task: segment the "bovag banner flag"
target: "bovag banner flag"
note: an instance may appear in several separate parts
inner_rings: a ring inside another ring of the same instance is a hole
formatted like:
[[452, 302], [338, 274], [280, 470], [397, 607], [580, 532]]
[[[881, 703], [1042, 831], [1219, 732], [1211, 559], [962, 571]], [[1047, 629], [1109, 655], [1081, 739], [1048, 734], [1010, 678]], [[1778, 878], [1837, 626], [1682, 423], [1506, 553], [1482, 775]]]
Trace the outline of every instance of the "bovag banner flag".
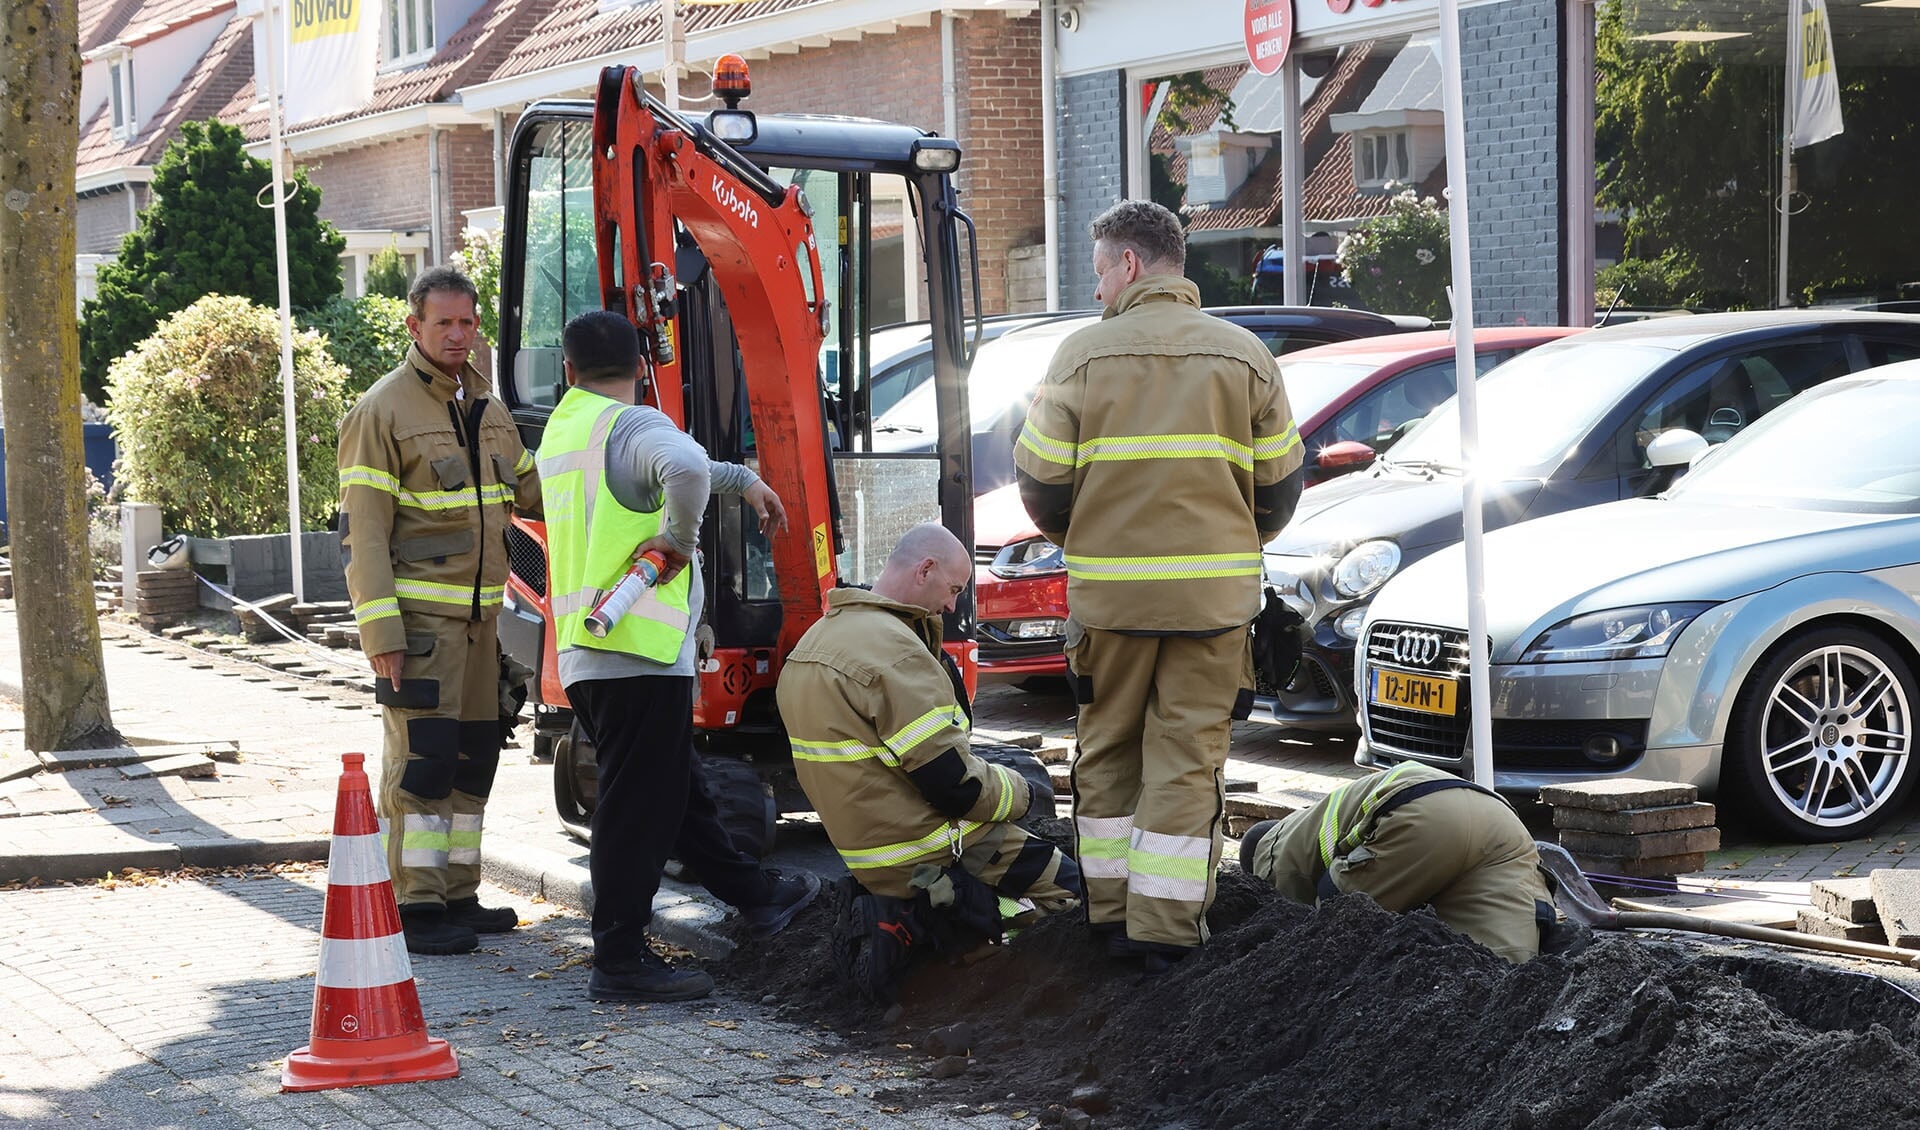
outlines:
[[282, 0], [287, 14], [287, 65], [282, 87], [284, 121], [288, 126], [355, 111], [371, 100], [379, 58], [379, 36], [383, 0]]
[[1811, 145], [1843, 133], [1840, 99], [1828, 14], [1823, 0], [1796, 0], [1794, 5], [1799, 17], [1798, 42], [1799, 56], [1795, 73], [1793, 135], [1791, 144], [1795, 148]]

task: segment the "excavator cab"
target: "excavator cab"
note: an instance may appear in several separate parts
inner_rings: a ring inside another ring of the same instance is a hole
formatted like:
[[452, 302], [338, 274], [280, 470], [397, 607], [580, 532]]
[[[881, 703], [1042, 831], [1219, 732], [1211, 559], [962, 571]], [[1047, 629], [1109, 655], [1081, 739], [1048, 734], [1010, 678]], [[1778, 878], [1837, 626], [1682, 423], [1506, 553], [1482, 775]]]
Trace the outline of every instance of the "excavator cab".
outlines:
[[[738, 498], [714, 498], [701, 528], [706, 605], [697, 630], [701, 657], [695, 723], [725, 819], [744, 848], [765, 852], [777, 813], [811, 807], [794, 782], [773, 695], [781, 661], [833, 584], [870, 584], [898, 535], [918, 522], [939, 521], [972, 546], [971, 476], [966, 377], [980, 323], [973, 225], [959, 206], [952, 179], [962, 157], [957, 143], [910, 126], [851, 118], [747, 113], [735, 105], [703, 115], [679, 116], [635, 84], [633, 70], [609, 67], [597, 100], [537, 102], [519, 120], [508, 148], [496, 381], [531, 449], [564, 389], [560, 329], [575, 315], [592, 309], [624, 309], [634, 317], [655, 356], [639, 398], [673, 417], [718, 460], [754, 465], [787, 502], [792, 526], [779, 547], [762, 538], [750, 510]], [[558, 680], [542, 523], [517, 518], [508, 534], [512, 570], [500, 638], [509, 654], [534, 670], [535, 754], [555, 759], [555, 799], [567, 828], [584, 838], [594, 798], [595, 764]], [[901, 456], [873, 451], [870, 341], [878, 325], [925, 319], [931, 332], [941, 435], [934, 452]], [[969, 589], [945, 625], [946, 648], [971, 695], [974, 684], [973, 595]], [[802, 368], [791, 315], [802, 305], [818, 322], [819, 349]], [[771, 314], [786, 316], [778, 358], [768, 362]], [[793, 233], [792, 187], [810, 221], [810, 239]], [[652, 209], [686, 206], [669, 224]]]

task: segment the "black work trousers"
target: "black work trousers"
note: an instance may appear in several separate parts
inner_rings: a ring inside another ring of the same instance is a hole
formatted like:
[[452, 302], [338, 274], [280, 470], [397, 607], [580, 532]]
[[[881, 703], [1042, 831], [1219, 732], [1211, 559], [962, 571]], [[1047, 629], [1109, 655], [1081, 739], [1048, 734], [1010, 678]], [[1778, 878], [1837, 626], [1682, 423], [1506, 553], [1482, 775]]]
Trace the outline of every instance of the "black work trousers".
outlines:
[[645, 935], [665, 864], [672, 857], [694, 870], [711, 893], [738, 908], [765, 905], [772, 897], [771, 880], [754, 859], [735, 848], [721, 823], [693, 744], [692, 707], [696, 680], [690, 676], [640, 676], [616, 679], [576, 681], [567, 688], [569, 699], [596, 749], [599, 772], [598, 801], [591, 823], [590, 873], [595, 897], [592, 919], [596, 965], [615, 966], [640, 955], [647, 947]]

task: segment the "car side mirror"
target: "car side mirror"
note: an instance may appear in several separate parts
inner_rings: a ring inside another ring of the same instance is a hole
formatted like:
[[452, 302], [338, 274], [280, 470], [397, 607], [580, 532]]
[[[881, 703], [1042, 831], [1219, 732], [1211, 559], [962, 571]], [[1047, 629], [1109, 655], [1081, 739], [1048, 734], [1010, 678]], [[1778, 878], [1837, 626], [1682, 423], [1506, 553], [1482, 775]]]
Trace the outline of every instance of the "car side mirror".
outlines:
[[1675, 428], [1664, 431], [1648, 443], [1645, 453], [1651, 468], [1681, 467], [1689, 465], [1709, 448], [1709, 442], [1700, 434], [1687, 429]]
[[1377, 458], [1377, 452], [1367, 443], [1356, 441], [1342, 441], [1330, 445], [1320, 451], [1315, 462], [1315, 467], [1323, 479], [1350, 473], [1370, 465]]

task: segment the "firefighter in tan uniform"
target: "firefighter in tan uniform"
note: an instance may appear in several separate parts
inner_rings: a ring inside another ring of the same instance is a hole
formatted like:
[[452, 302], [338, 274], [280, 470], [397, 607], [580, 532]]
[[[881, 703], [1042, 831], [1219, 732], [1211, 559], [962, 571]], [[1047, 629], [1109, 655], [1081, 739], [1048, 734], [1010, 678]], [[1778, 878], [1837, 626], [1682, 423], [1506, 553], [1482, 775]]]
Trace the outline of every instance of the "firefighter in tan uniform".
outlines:
[[1540, 954], [1543, 939], [1556, 937], [1554, 905], [1531, 834], [1505, 800], [1457, 776], [1412, 761], [1341, 786], [1317, 803], [1280, 821], [1263, 821], [1249, 829], [1240, 846], [1243, 868], [1289, 897], [1307, 904], [1339, 893], [1364, 892], [1397, 914], [1426, 904], [1445, 923], [1516, 964]]
[[1067, 910], [1079, 903], [1078, 868], [1063, 852], [1014, 825], [1033, 804], [1032, 785], [1013, 769], [982, 761], [970, 752], [963, 692], [941, 660], [942, 611], [950, 611], [972, 576], [972, 557], [951, 533], [935, 524], [909, 530], [893, 551], [871, 591], [843, 587], [830, 593], [828, 613], [803, 636], [782, 669], [777, 694], [800, 782], [858, 887], [838, 937], [841, 969], [875, 999], [886, 999], [914, 947], [948, 949], [947, 939], [964, 935], [957, 948], [1000, 937], [1002, 920]]
[[1030, 411], [1014, 453], [1022, 499], [1040, 531], [1063, 548], [1068, 577], [1067, 659], [1080, 710], [1074, 780], [1076, 832], [1090, 924], [1114, 952], [1145, 955], [1150, 971], [1203, 943], [1221, 845], [1224, 769], [1234, 717], [1245, 717], [1253, 698], [1248, 626], [1260, 610], [1261, 548], [1290, 518], [1301, 487], [1302, 446], [1276, 366], [1267, 348], [1249, 332], [1200, 311], [1198, 289], [1182, 276], [1185, 239], [1177, 217], [1155, 203], [1125, 200], [1093, 221], [1093, 266], [1106, 316], [1062, 343]]
[[349, 592], [383, 712], [385, 744], [379, 798], [389, 866], [408, 947], [416, 953], [459, 953], [478, 947], [476, 932], [510, 931], [517, 922], [515, 911], [482, 907], [478, 900], [482, 814], [497, 768], [501, 743], [496, 626], [509, 567], [504, 535], [511, 511], [538, 512], [540, 497], [534, 463], [504, 405], [493, 398], [491, 384], [468, 360], [479, 341], [476, 288], [453, 267], [423, 271], [410, 289], [407, 325], [414, 343], [403, 363], [372, 386], [343, 419], [339, 439], [340, 529]]

